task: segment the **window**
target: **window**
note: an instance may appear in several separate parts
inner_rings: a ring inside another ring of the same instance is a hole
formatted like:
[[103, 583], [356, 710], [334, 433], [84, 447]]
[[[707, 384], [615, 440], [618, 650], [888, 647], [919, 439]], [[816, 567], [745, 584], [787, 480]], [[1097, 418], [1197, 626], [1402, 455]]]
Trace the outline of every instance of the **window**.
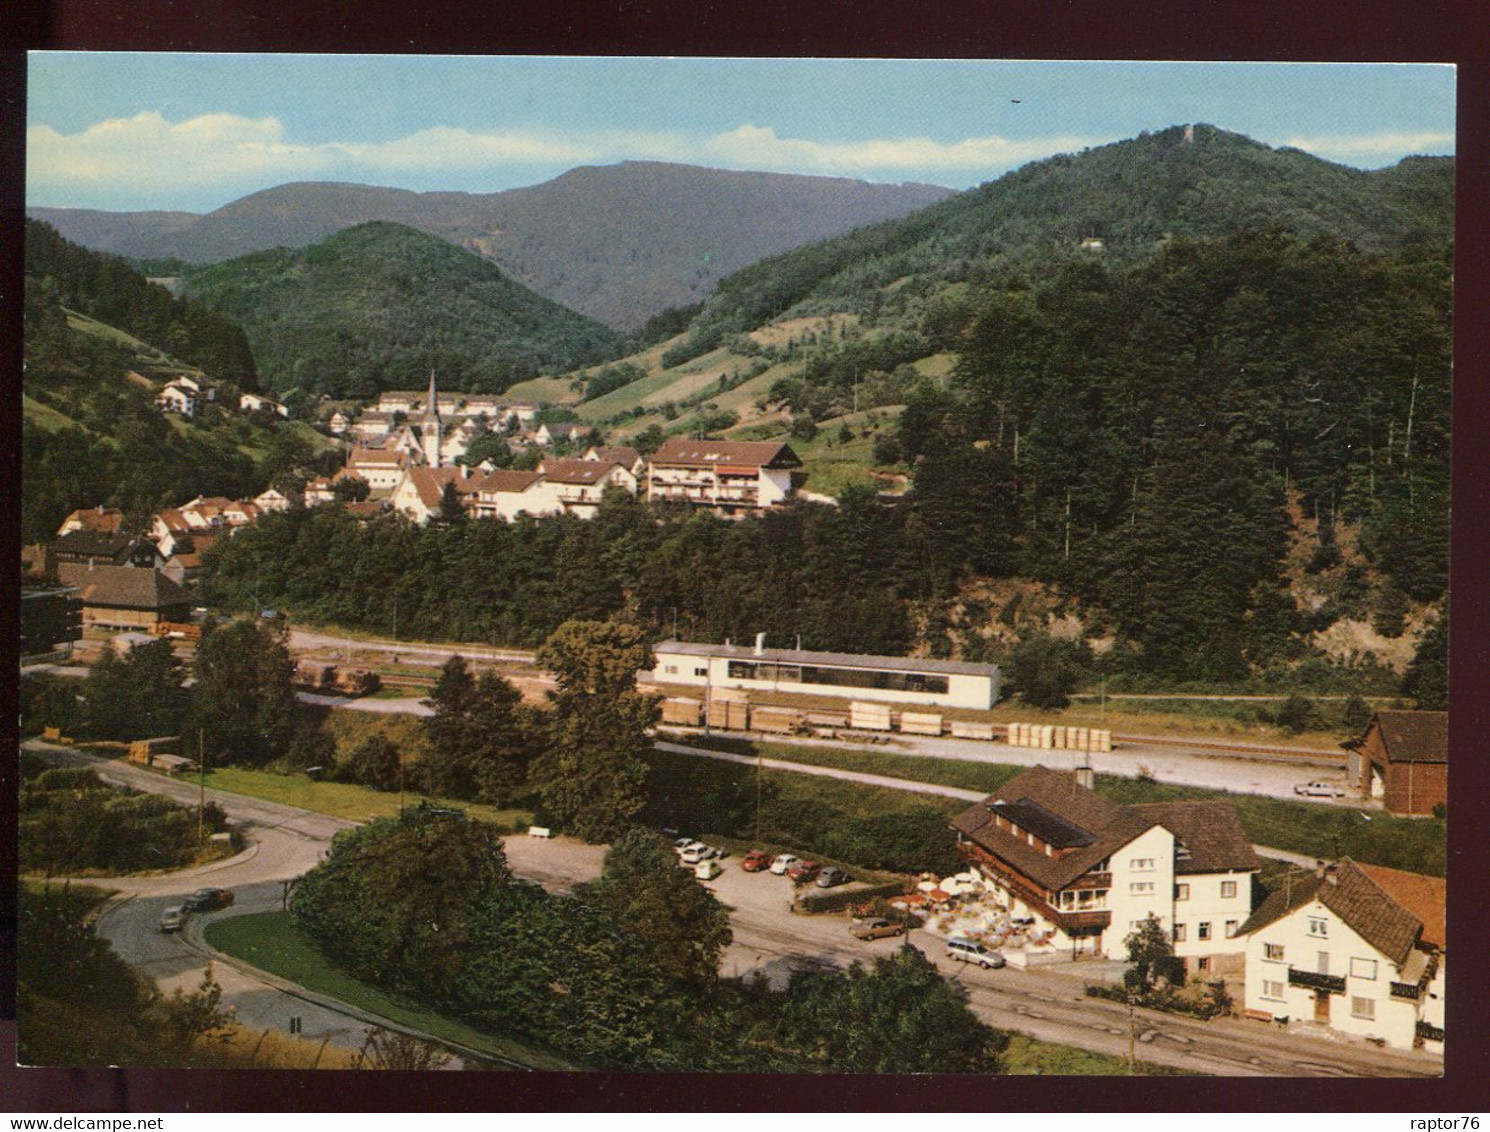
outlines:
[[708, 667], [696, 667], [693, 674], [697, 677], [708, 677]]
[[678, 670], [677, 665], [666, 665], [664, 670], [666, 674], [671, 674], [669, 675], [677, 674]]
[[1374, 1020], [1375, 1014], [1374, 1009], [1375, 1003], [1373, 999], [1366, 997], [1353, 996], [1351, 1000], [1351, 1011], [1352, 1017], [1361, 1019]]
[[1173, 942], [1184, 942], [1187, 937], [1187, 924], [1175, 923], [1173, 930]]
[[1152, 894], [1155, 890], [1154, 882], [1144, 881], [1146, 882], [1134, 882], [1130, 883], [1130, 895], [1137, 895]]
[[1282, 1000], [1284, 995], [1284, 984], [1280, 981], [1274, 981], [1264, 980], [1262, 983], [1262, 997], [1266, 999]]
[[1190, 885], [1187, 883], [1175, 884], [1175, 900], [1178, 901], [1188, 900], [1190, 896]]
[[1330, 973], [1330, 956], [1328, 952], [1320, 950], [1317, 954], [1317, 963], [1316, 970], [1318, 974], [1326, 975]]
[[1221, 884], [1221, 896], [1225, 899], [1231, 899], [1237, 897], [1237, 882], [1233, 881], [1223, 881]]
[[1210, 922], [1200, 922], [1197, 927], [1197, 938], [1200, 940], [1209, 940], [1211, 937], [1211, 926]]
[[1211, 965], [1212, 961], [1210, 957], [1199, 957], [1197, 960], [1197, 970], [1201, 972], [1207, 972], [1211, 970]]
[[1327, 937], [1328, 933], [1328, 921], [1322, 917], [1310, 916], [1308, 923], [1308, 932], [1311, 936], [1322, 937]]
[[1377, 976], [1377, 961], [1369, 959], [1357, 958], [1352, 958], [1350, 962], [1350, 976], [1365, 980], [1375, 980]]
[[1130, 868], [1135, 871], [1153, 871], [1155, 866], [1155, 859], [1151, 858], [1135, 858], [1130, 860]]
[[1225, 938], [1232, 938], [1236, 936], [1239, 923], [1237, 920], [1228, 920], [1225, 924]]
[[1268, 960], [1279, 961], [1283, 961], [1285, 957], [1285, 949], [1283, 945], [1268, 943], [1264, 943], [1264, 958]]

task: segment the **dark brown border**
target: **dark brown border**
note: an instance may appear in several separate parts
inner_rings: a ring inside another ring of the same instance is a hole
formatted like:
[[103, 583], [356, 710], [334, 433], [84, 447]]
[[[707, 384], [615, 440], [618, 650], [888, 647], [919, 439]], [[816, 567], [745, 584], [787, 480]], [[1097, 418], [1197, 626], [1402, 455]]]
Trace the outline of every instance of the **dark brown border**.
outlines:
[[[268, 0], [21, 0], [8, 15], [2, 92], [9, 126], [19, 126], [24, 64], [16, 49], [518, 53], [1451, 62], [1459, 64], [1459, 214], [1456, 337], [1453, 742], [1456, 757], [1451, 808], [1450, 936], [1483, 947], [1481, 915], [1487, 860], [1478, 799], [1490, 798], [1485, 743], [1489, 674], [1484, 563], [1490, 560], [1490, 524], [1481, 518], [1490, 500], [1486, 330], [1489, 106], [1484, 12], [1473, 0], [1373, 2], [1270, 0], [1226, 4], [1205, 0], [960, 2], [937, 5], [835, 0], [786, 4], [612, 0], [595, 3], [306, 1], [291, 8]], [[1088, 1079], [825, 1079], [800, 1077], [437, 1074], [420, 1077], [293, 1073], [150, 1071], [0, 1071], [5, 1107], [25, 1110], [398, 1111], [439, 1108], [482, 1111], [1092, 1111], [1309, 1111], [1474, 1112], [1490, 1107], [1490, 1084], [1479, 1064], [1487, 1035], [1487, 972], [1467, 946], [1451, 974], [1447, 1078], [1440, 1082], [1386, 1080]], [[18, 397], [2, 398], [6, 500], [14, 507]], [[20, 279], [18, 240], [0, 242], [0, 294], [16, 296]], [[20, 179], [8, 176], [0, 186], [7, 234], [21, 226]], [[14, 300], [5, 305], [4, 362], [19, 361]], [[20, 169], [22, 130], [6, 130], [0, 169]], [[13, 1039], [0, 1024], [0, 1062], [12, 1061]], [[5, 844], [8, 893], [14, 890], [14, 845]], [[14, 968], [0, 932], [0, 971]], [[14, 720], [13, 682], [5, 683], [5, 704]], [[13, 783], [6, 777], [4, 806], [13, 807]], [[13, 624], [14, 595], [2, 605]]]

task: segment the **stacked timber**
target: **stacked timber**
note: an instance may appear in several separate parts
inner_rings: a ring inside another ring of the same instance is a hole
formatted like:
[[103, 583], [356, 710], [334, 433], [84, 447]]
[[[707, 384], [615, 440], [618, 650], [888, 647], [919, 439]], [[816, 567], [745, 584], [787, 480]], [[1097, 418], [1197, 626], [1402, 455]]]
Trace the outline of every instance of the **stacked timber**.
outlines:
[[750, 713], [750, 721], [752, 729], [762, 732], [785, 734], [793, 734], [803, 729], [805, 725], [805, 715], [800, 711], [788, 707], [756, 705]]
[[943, 730], [942, 715], [933, 713], [924, 713], [902, 712], [900, 716], [900, 732], [908, 734], [940, 736]]
[[661, 707], [661, 722], [677, 726], [699, 726], [702, 719], [702, 705], [700, 701], [685, 697], [673, 697], [663, 700]]
[[990, 741], [994, 740], [994, 725], [957, 720], [951, 720], [950, 725], [951, 734], [957, 738], [972, 739]]
[[850, 728], [858, 730], [891, 731], [892, 727], [891, 720], [891, 710], [888, 705], [855, 701], [850, 703]]

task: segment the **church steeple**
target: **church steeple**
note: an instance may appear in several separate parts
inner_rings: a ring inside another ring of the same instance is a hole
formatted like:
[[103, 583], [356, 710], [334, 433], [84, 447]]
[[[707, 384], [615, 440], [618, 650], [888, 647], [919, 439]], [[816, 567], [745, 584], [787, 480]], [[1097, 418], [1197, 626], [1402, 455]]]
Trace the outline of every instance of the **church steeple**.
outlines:
[[429, 386], [422, 430], [422, 438], [426, 462], [431, 467], [441, 467], [442, 423], [438, 406], [435, 371], [432, 366], [430, 373]]

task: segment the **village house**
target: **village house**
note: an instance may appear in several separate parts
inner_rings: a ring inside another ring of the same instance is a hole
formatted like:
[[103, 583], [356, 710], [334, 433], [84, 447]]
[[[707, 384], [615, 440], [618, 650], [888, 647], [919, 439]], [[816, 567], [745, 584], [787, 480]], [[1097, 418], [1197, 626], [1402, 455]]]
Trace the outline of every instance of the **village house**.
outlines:
[[483, 477], [465, 466], [432, 468], [420, 466], [408, 469], [388, 499], [393, 509], [416, 523], [423, 524], [438, 514], [443, 494], [447, 486], [453, 487], [464, 509], [474, 512], [476, 507], [477, 485]]
[[107, 508], [102, 505], [92, 508], [75, 510], [64, 520], [56, 533], [60, 536], [75, 531], [91, 531], [109, 534], [118, 533], [123, 519], [123, 512], [116, 508]]
[[160, 556], [155, 544], [146, 539], [133, 538], [125, 534], [88, 530], [74, 530], [58, 537], [51, 545], [50, 560], [53, 566], [72, 565], [101, 565], [128, 566], [148, 568], [159, 564]]
[[78, 588], [82, 611], [83, 637], [95, 639], [121, 631], [146, 631], [160, 621], [183, 622], [190, 619], [191, 598], [187, 591], [158, 570], [123, 566], [58, 565], [58, 576], [62, 584]]
[[346, 434], [352, 427], [352, 418], [342, 411], [338, 410], [332, 414], [327, 423], [327, 429], [332, 435], [341, 436]]
[[288, 418], [290, 414], [286, 406], [269, 398], [253, 393], [244, 393], [240, 396], [239, 409], [246, 412], [264, 410]]
[[738, 517], [786, 502], [798, 485], [794, 474], [803, 465], [789, 445], [778, 441], [743, 442], [673, 438], [664, 442], [650, 459], [647, 474], [647, 498], [649, 502], [681, 502], [697, 507], [710, 507], [727, 517]]
[[608, 488], [617, 488], [635, 496], [638, 487], [636, 478], [631, 471], [619, 464], [575, 459], [546, 459], [539, 464], [538, 471], [551, 492], [555, 506], [553, 511], [568, 513], [587, 519], [595, 517], [604, 493]]
[[544, 478], [535, 471], [498, 469], [485, 475], [478, 484], [475, 514], [481, 518], [496, 518], [511, 520], [523, 514], [538, 516], [552, 513], [554, 500], [544, 489]]
[[397, 426], [392, 413], [376, 412], [364, 412], [342, 432], [350, 431], [355, 443], [372, 446], [386, 438]]
[[345, 471], [365, 480], [372, 490], [391, 490], [398, 487], [410, 465], [407, 453], [399, 451], [365, 448], [354, 448], [349, 455]]
[[303, 498], [304, 505], [309, 507], [322, 504], [335, 502], [338, 497], [334, 491], [332, 481], [325, 477], [317, 477], [308, 481], [304, 489]]
[[1243, 926], [1247, 968], [1245, 1012], [1248, 1017], [1285, 1022], [1297, 1031], [1331, 1031], [1406, 1049], [1421, 1047], [1441, 1053], [1444, 1039], [1445, 941], [1445, 887], [1443, 879], [1341, 859], [1336, 865], [1320, 865], [1312, 875], [1283, 878]]
[[193, 418], [197, 412], [198, 396], [196, 391], [188, 387], [184, 379], [177, 379], [166, 384], [157, 396], [155, 403], [163, 412], [174, 413], [186, 418]]
[[289, 510], [291, 506], [291, 500], [282, 493], [272, 487], [254, 497], [253, 502], [260, 512], [273, 512]]
[[1374, 713], [1362, 737], [1344, 744], [1349, 753], [1347, 772], [1350, 784], [1365, 797], [1380, 801], [1389, 813], [1400, 815], [1428, 815], [1447, 803], [1448, 713], [1441, 711], [1379, 711]]
[[[385, 391], [380, 395], [376, 405], [376, 412], [387, 414], [391, 417], [393, 413], [407, 413], [414, 412], [415, 408], [422, 405], [423, 394], [418, 391]], [[363, 413], [364, 418], [369, 414]]]
[[647, 465], [645, 459], [637, 449], [627, 446], [596, 446], [592, 445], [584, 452], [583, 459], [618, 464], [625, 468], [640, 482], [644, 479]]
[[953, 819], [960, 853], [1006, 901], [1012, 915], [1031, 918], [1057, 949], [1112, 958], [1126, 957], [1125, 939], [1152, 914], [1172, 939], [1175, 955], [1183, 960], [1188, 974], [1240, 982], [1246, 961], [1242, 928], [1252, 909], [1253, 882], [1260, 862], [1229, 802], [1189, 802], [1119, 805], [1090, 789], [1090, 770], [1064, 774], [1038, 765]]

